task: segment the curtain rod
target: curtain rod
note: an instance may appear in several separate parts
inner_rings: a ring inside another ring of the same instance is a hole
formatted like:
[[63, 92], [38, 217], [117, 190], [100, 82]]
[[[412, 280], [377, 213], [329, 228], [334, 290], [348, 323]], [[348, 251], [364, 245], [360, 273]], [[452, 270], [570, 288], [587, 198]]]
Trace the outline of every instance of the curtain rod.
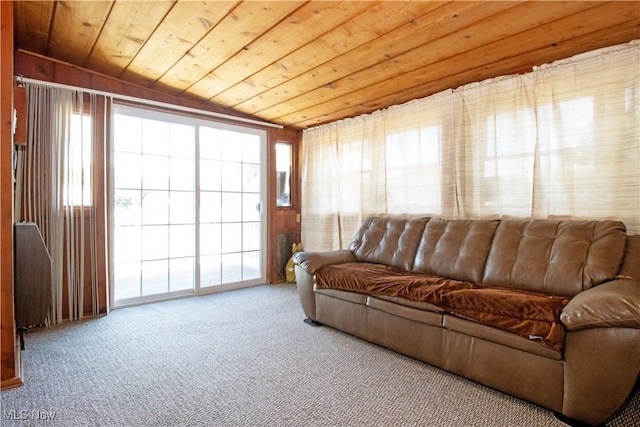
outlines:
[[134, 102], [175, 110], [210, 116], [240, 122], [274, 128], [283, 129], [284, 126], [278, 124], [267, 122], [220, 113], [203, 110], [157, 101], [109, 92], [98, 90], [79, 87], [58, 83], [43, 81], [24, 77], [20, 75], [16, 77], [18, 83], [22, 82], [39, 84], [53, 87], [66, 89], [79, 90], [87, 93], [111, 97], [111, 98]]

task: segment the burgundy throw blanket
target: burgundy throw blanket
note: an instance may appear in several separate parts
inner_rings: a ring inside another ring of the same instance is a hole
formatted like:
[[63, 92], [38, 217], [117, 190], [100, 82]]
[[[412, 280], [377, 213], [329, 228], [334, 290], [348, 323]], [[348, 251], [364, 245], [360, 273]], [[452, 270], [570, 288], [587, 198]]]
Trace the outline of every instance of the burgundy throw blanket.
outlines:
[[559, 318], [562, 309], [569, 302], [569, 298], [505, 288], [483, 287], [471, 283], [418, 273], [410, 272], [379, 264], [363, 263], [354, 262], [323, 267], [316, 272], [316, 285], [318, 289], [332, 289], [362, 293], [375, 296], [401, 297], [413, 301], [430, 303], [438, 306], [453, 314], [513, 333], [539, 343], [555, 350], [562, 350], [565, 332]]

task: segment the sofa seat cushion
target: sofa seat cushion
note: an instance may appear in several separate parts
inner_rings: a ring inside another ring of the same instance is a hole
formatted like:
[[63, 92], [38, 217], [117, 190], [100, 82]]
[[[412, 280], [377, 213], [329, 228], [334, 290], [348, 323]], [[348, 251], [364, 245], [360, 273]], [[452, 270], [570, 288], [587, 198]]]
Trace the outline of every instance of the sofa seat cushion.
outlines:
[[472, 283], [458, 281], [441, 277], [406, 271], [380, 264], [354, 262], [336, 265], [325, 266], [316, 272], [316, 289], [335, 289], [360, 293], [376, 296], [398, 297], [420, 302], [433, 303], [439, 301], [443, 292], [460, 289], [469, 289], [473, 287]]
[[445, 329], [505, 346], [555, 360], [562, 360], [563, 351], [559, 350], [555, 350], [541, 345], [535, 341], [526, 339], [512, 333], [496, 328], [487, 326], [475, 321], [465, 319], [452, 314], [448, 314], [443, 317], [443, 325]]
[[483, 288], [471, 283], [420, 273], [407, 271], [380, 264], [354, 262], [321, 267], [316, 273], [316, 290], [331, 289], [381, 297], [391, 297], [435, 305], [455, 315], [519, 335], [555, 350], [561, 349], [564, 341], [564, 329], [560, 321], [560, 312], [570, 299], [568, 298], [510, 289], [494, 288]]
[[561, 311], [569, 301], [569, 298], [509, 289], [476, 287], [472, 289], [454, 290], [444, 293], [438, 304], [454, 315], [465, 318], [509, 332], [539, 343], [554, 350], [560, 350], [564, 342], [565, 330], [561, 323], [560, 318]]

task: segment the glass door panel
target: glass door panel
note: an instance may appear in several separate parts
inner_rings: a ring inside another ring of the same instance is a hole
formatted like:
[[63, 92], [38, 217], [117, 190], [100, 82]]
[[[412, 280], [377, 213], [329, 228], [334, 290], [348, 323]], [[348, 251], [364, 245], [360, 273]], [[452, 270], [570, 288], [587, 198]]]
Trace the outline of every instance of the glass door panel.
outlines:
[[263, 167], [266, 132], [137, 109], [132, 107], [116, 106], [114, 117], [113, 162], [113, 259], [112, 294], [114, 307], [185, 293], [209, 292], [219, 285], [242, 285], [264, 282], [263, 247], [264, 216], [260, 210], [264, 184]]
[[114, 168], [114, 271], [113, 284], [114, 306], [152, 299], [186, 291], [191, 293], [195, 288], [195, 232], [195, 124], [187, 125], [176, 122], [170, 117], [147, 111], [117, 106], [114, 117]]
[[200, 233], [201, 275], [200, 286], [204, 288], [221, 284], [238, 282], [262, 278], [262, 223], [261, 219], [262, 175], [262, 143], [259, 135], [238, 130], [223, 130], [206, 127], [201, 127], [199, 136], [200, 160]]

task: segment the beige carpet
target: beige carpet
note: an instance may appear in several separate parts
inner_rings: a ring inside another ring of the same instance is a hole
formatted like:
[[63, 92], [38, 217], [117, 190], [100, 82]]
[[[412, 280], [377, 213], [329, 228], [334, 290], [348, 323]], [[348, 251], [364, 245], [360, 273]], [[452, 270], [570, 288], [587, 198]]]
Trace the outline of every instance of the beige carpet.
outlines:
[[[294, 286], [279, 284], [118, 310], [105, 317], [33, 331], [27, 335], [24, 356], [24, 386], [1, 392], [2, 426], [374, 426], [560, 426], [549, 411], [326, 327], [314, 328], [305, 324]], [[637, 390], [629, 403], [608, 422], [608, 427], [640, 425], [640, 394]]]

